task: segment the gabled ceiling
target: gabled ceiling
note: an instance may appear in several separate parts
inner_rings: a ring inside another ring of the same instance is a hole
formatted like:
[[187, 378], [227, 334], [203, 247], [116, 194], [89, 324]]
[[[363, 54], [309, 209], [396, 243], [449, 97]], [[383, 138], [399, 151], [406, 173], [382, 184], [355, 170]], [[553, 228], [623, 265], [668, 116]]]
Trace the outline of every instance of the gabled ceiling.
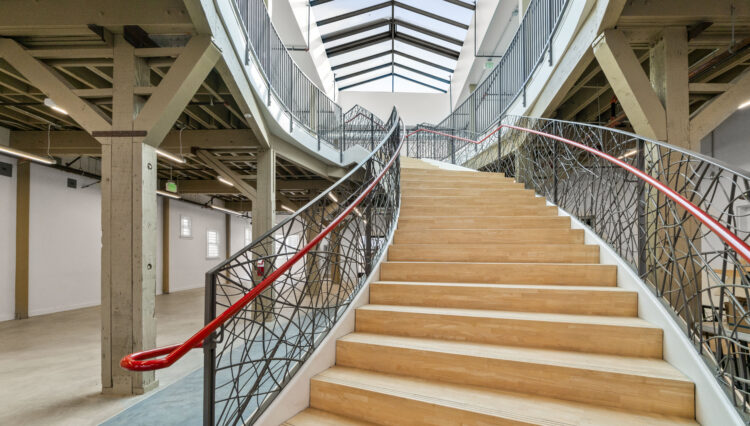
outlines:
[[464, 0], [367, 0], [311, 0], [310, 5], [314, 7], [319, 29], [340, 90], [356, 88], [383, 91], [405, 91], [416, 87], [427, 91], [446, 92], [475, 9], [475, 4]]

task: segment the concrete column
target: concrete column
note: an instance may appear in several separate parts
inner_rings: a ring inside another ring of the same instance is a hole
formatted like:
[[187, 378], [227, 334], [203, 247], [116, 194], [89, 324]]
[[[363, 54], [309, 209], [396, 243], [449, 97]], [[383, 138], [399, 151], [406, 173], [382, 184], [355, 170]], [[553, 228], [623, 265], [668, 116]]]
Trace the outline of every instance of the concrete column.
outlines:
[[673, 145], [689, 148], [689, 119], [688, 54], [687, 31], [685, 27], [668, 27], [663, 30], [661, 38], [657, 42], [650, 50], [650, 81], [654, 91], [664, 107], [666, 116], [667, 141]]
[[[102, 145], [102, 226], [103, 230], [102, 265], [102, 384], [104, 393], [123, 394], [141, 394], [157, 386], [154, 372], [131, 372], [123, 369], [118, 365], [122, 357], [133, 352], [155, 347], [156, 327], [155, 317], [156, 255], [157, 236], [156, 175], [156, 159], [155, 148], [142, 142], [145, 137], [129, 135], [124, 137], [112, 136], [98, 138]], [[135, 57], [133, 47], [118, 36], [115, 40], [113, 77], [114, 83], [112, 131], [132, 132], [136, 116], [143, 105], [134, 94], [134, 87], [149, 84], [149, 71], [145, 62]]]
[[[256, 198], [252, 204], [252, 229], [253, 235], [259, 237], [269, 231], [274, 225], [276, 205], [275, 163], [275, 150], [269, 148], [259, 150], [256, 156], [257, 160], [257, 175]], [[263, 316], [266, 321], [271, 320], [273, 307], [270, 303], [273, 295], [273, 289], [269, 288], [256, 303], [256, 313]], [[272, 236], [263, 240], [264, 245], [260, 252], [271, 254], [275, 249]], [[265, 266], [266, 276], [271, 270], [272, 266], [267, 262]]]

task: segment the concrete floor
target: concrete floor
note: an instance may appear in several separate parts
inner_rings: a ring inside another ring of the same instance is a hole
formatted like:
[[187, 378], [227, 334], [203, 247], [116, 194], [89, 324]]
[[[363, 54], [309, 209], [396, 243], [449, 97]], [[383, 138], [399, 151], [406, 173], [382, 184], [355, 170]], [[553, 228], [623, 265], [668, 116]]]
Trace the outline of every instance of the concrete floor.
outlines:
[[[101, 394], [100, 365], [100, 308], [88, 308], [34, 317], [27, 320], [0, 322], [0, 425], [87, 425], [98, 424], [155, 393], [132, 397], [105, 396]], [[203, 325], [203, 289], [194, 289], [156, 297], [157, 333], [157, 346], [183, 342]], [[202, 366], [202, 351], [196, 349], [171, 367], [156, 373], [160, 388], [168, 386]]]

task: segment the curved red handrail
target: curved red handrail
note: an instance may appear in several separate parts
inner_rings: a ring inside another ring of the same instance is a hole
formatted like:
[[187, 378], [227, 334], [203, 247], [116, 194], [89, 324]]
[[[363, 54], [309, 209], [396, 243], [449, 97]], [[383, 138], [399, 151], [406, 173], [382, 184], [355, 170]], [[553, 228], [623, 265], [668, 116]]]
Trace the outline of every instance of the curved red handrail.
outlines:
[[[120, 363], [123, 368], [134, 371], [149, 371], [169, 367], [191, 350], [202, 346], [205, 339], [243, 308], [253, 300], [314, 247], [327, 235], [347, 216], [354, 210], [382, 179], [398, 157], [400, 149], [404, 142], [405, 138], [400, 141], [394, 154], [383, 170], [369, 186], [340, 214], [314, 238], [310, 241], [298, 252], [246, 294], [182, 344], [142, 351], [125, 356]], [[164, 355], [163, 358], [152, 359]]]
[[654, 187], [690, 213], [726, 243], [745, 260], [750, 262], [750, 246], [704, 211], [678, 193], [651, 176], [637, 168], [621, 160], [603, 152], [566, 138], [535, 130], [516, 126], [503, 124], [494, 130], [482, 139], [477, 141], [448, 134], [428, 129], [420, 128], [408, 134], [405, 139], [419, 132], [433, 133], [475, 144], [479, 144], [503, 128], [508, 128], [550, 138], [584, 150], [608, 161], [624, 169]]

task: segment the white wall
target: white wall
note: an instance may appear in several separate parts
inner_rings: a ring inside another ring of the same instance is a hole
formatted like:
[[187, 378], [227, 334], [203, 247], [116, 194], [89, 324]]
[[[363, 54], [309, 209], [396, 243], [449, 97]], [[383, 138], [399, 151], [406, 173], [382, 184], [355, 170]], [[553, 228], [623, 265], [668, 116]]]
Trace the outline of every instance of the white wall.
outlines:
[[383, 120], [387, 120], [394, 105], [398, 108], [400, 116], [406, 125], [412, 125], [422, 123], [438, 123], [448, 116], [450, 111], [448, 94], [438, 93], [373, 92], [355, 91], [344, 91], [339, 93], [338, 102], [345, 111], [358, 104], [370, 111]]
[[[101, 261], [101, 193], [98, 183], [83, 189], [82, 187], [97, 181], [32, 163], [30, 187], [29, 272], [29, 315], [32, 316], [100, 304]], [[67, 188], [67, 178], [77, 179], [77, 189]]]
[[[30, 240], [29, 315], [34, 316], [101, 304], [101, 194], [99, 184], [93, 179], [32, 163], [30, 190]], [[225, 258], [226, 226], [225, 213], [180, 201], [170, 200], [170, 291], [176, 291], [203, 287], [206, 272]], [[13, 164], [13, 178], [0, 177], [0, 232], [3, 237], [0, 241], [0, 321], [14, 319], [16, 203], [16, 159], [0, 155], [0, 161]], [[163, 199], [157, 203], [157, 295], [162, 292], [162, 229]], [[235, 252], [244, 247], [244, 228], [250, 224], [249, 219], [232, 216], [231, 252]], [[206, 259], [206, 232], [210, 229], [219, 232], [219, 259]], [[193, 239], [179, 238], [179, 221], [182, 214], [192, 218]], [[67, 188], [67, 178], [77, 179], [78, 189]], [[82, 188], [91, 183], [95, 185]]]
[[701, 153], [714, 157], [729, 164], [746, 170], [750, 170], [750, 108], [738, 110], [718, 126], [714, 131], [701, 141]]
[[[10, 163], [13, 167], [13, 177], [0, 176], [0, 233], [1, 237], [0, 242], [0, 321], [14, 319], [15, 258], [16, 200], [16, 191], [17, 163], [15, 159], [0, 155], [0, 162]], [[2, 134], [0, 134], [0, 145], [2, 145]]]

